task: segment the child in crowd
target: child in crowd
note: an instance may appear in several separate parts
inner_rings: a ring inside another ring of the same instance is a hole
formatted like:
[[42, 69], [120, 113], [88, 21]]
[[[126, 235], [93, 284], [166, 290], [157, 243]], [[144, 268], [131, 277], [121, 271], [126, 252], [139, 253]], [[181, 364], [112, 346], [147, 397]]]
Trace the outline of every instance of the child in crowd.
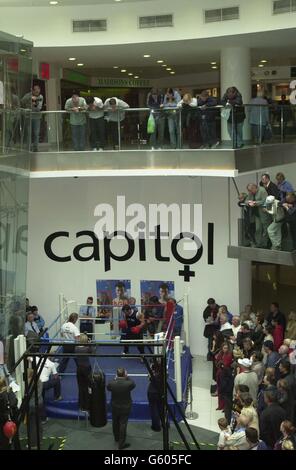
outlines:
[[219, 439], [218, 442], [217, 446], [217, 450], [223, 450], [225, 446], [225, 442], [228, 437], [230, 437], [231, 433], [231, 429], [227, 422], [228, 421], [224, 418], [220, 418], [217, 422], [220, 429]]

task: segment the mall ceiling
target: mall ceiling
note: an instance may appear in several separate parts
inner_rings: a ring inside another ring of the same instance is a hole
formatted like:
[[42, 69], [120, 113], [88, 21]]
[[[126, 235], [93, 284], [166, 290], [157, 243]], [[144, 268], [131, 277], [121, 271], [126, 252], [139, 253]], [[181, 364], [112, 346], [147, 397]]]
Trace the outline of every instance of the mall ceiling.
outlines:
[[[258, 66], [261, 60], [266, 60], [265, 66], [271, 67], [286, 65], [296, 65], [296, 56], [295, 45], [296, 29], [288, 29], [275, 32], [267, 32], [193, 40], [158, 42], [131, 44], [78, 47], [34, 48], [34, 57], [38, 60], [43, 62], [56, 63], [65, 68], [78, 70], [90, 76], [121, 77], [125, 76], [129, 73], [142, 78], [162, 78], [174, 71], [176, 75], [207, 72], [219, 69], [220, 51], [223, 47], [246, 46], [251, 47], [251, 62], [254, 67]], [[70, 62], [69, 58], [76, 58]]]
[[[94, 5], [113, 4], [117, 2], [126, 3], [138, 2], [149, 1], [158, 1], [156, 0], [58, 0], [58, 5], [63, 6], [71, 6], [80, 5], [78, 6]], [[41, 6], [48, 7], [50, 3], [50, 0], [0, 0], [0, 7], [41, 7]]]

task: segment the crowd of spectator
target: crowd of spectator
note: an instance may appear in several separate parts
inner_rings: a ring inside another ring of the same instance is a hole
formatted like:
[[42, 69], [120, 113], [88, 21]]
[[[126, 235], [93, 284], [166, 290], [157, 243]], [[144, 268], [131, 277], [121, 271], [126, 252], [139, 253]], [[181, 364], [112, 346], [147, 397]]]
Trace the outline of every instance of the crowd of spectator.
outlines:
[[274, 250], [296, 251], [296, 195], [293, 184], [288, 181], [282, 172], [278, 172], [275, 177], [275, 182], [272, 182], [269, 173], [263, 173], [259, 185], [255, 183], [249, 183], [247, 186], [247, 193], [240, 193], [238, 197], [239, 201], [239, 206], [242, 207], [244, 224], [243, 245]]
[[207, 359], [213, 363], [213, 380], [210, 394], [218, 398], [218, 409], [224, 413], [224, 417], [218, 420], [220, 432], [218, 450], [296, 450], [296, 437], [295, 433], [296, 415], [296, 312], [291, 311], [287, 321], [277, 302], [272, 302], [266, 315], [262, 310], [255, 313], [251, 305], [247, 305], [241, 315], [232, 315], [225, 305], [219, 306], [213, 298], [209, 298], [203, 314], [205, 324], [204, 335], [208, 340], [208, 352]]

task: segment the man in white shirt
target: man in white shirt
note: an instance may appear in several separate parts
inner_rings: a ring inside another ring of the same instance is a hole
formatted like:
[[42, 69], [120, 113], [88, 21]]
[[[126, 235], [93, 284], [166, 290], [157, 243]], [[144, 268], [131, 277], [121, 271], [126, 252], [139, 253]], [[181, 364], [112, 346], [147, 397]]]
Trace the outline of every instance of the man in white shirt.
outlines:
[[100, 98], [91, 96], [87, 96], [85, 99], [88, 106], [88, 112], [90, 131], [90, 144], [94, 152], [99, 148], [99, 152], [103, 150], [105, 145], [105, 129], [104, 108], [104, 104]]
[[[43, 401], [44, 399], [46, 391], [52, 388], [54, 389], [54, 400], [57, 401], [62, 399], [61, 394], [61, 383], [60, 378], [57, 372], [57, 365], [47, 357], [44, 366], [40, 375], [40, 380], [42, 384], [42, 389]], [[36, 363], [38, 364], [40, 358], [36, 356]]]
[[[65, 340], [74, 342], [79, 340], [80, 336], [79, 330], [75, 324], [78, 319], [78, 313], [72, 313], [69, 317], [68, 321], [62, 325], [61, 330], [61, 335]], [[63, 357], [60, 363], [59, 368], [59, 373], [64, 373], [65, 370], [69, 361], [70, 357]], [[62, 351], [64, 353], [75, 353], [75, 344], [65, 344]], [[76, 357], [74, 357], [75, 362], [77, 363]]]
[[39, 335], [40, 331], [38, 327], [36, 322], [34, 320], [34, 313], [32, 312], [28, 312], [27, 315], [27, 320], [24, 326], [24, 335], [27, 336], [29, 332], [33, 332], [37, 334], [35, 335]]
[[233, 394], [235, 394], [235, 390], [238, 385], [247, 385], [249, 388], [249, 392], [254, 402], [256, 402], [257, 398], [258, 388], [258, 377], [255, 371], [251, 370], [252, 365], [252, 361], [246, 357], [242, 359], [238, 359], [239, 369], [240, 367], [241, 372], [236, 375], [234, 383], [234, 390]]
[[104, 104], [104, 108], [106, 112], [105, 118], [108, 124], [108, 135], [110, 134], [112, 144], [114, 149], [118, 149], [119, 139], [118, 128], [125, 117], [125, 109], [129, 108], [128, 104], [122, 100], [115, 97], [113, 97], [106, 100]]

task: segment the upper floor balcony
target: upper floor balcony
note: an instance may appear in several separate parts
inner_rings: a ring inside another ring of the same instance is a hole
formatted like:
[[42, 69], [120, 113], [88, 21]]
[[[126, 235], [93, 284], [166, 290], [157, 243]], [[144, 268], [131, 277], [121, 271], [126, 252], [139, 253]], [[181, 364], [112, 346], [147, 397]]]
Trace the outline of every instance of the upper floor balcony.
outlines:
[[1, 111], [1, 141], [2, 166], [9, 165], [15, 152], [31, 150], [31, 177], [90, 175], [195, 175], [235, 177], [239, 174], [288, 163], [295, 162], [296, 136], [296, 106], [288, 105], [245, 105], [235, 108], [218, 106], [193, 108], [189, 107], [154, 110], [147, 108], [130, 108], [117, 110], [112, 113], [101, 112], [95, 113], [83, 111], [74, 112], [58, 111], [34, 113], [19, 109], [7, 109]]

